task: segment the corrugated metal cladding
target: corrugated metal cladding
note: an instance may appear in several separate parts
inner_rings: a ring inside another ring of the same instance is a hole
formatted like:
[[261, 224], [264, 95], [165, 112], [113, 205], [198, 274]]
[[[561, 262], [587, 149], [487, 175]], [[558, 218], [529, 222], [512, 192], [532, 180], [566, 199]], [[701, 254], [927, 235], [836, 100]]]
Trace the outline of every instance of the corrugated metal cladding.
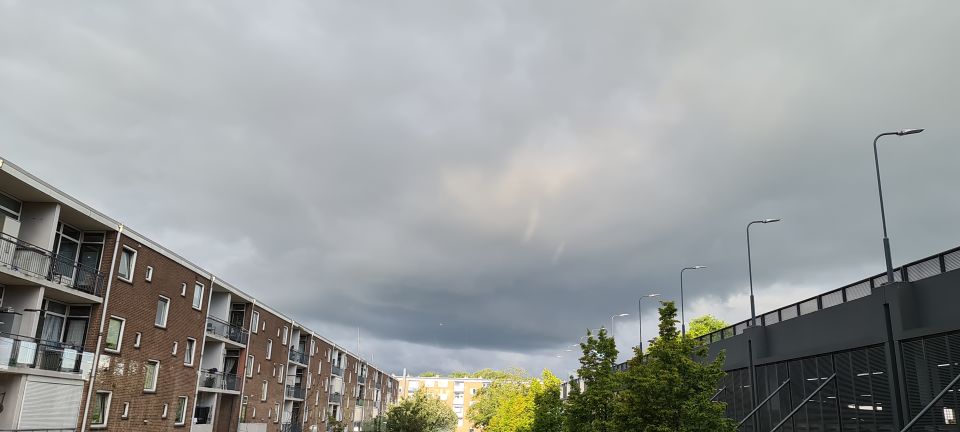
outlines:
[[[789, 378], [789, 383], [756, 413], [760, 431], [769, 431], [787, 415], [806, 396], [810, 394], [835, 373], [835, 378], [780, 429], [786, 432], [831, 431], [893, 431], [893, 426], [884, 350], [881, 345], [853, 350], [758, 366], [757, 373], [759, 399], [763, 400]], [[738, 421], [744, 418], [752, 409], [749, 372], [746, 368], [729, 372], [720, 385], [724, 390], [717, 399], [727, 403], [727, 415]], [[740, 429], [744, 431], [756, 431], [751, 420]]]
[[[960, 332], [945, 334], [905, 341], [901, 344], [906, 392], [910, 419], [915, 416], [954, 378], [960, 374]], [[960, 427], [957, 423], [957, 417], [960, 412], [960, 397], [956, 394], [958, 390], [955, 386], [932, 408], [920, 420], [913, 429], [919, 431], [959, 431]]]
[[26, 383], [21, 410], [19, 428], [24, 429], [62, 429], [72, 429], [77, 426], [83, 381], [68, 381], [31, 376]]

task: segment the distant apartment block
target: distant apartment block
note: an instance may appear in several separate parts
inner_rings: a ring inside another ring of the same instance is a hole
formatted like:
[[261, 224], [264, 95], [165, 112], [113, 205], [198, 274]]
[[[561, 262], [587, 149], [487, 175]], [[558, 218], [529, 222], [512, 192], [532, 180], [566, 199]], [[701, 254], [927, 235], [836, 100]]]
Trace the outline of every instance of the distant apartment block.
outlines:
[[395, 376], [393, 378], [399, 381], [400, 391], [399, 395], [401, 399], [411, 396], [419, 389], [423, 389], [426, 393], [443, 401], [452, 408], [458, 417], [456, 432], [478, 432], [480, 428], [475, 428], [470, 420], [465, 418], [467, 410], [474, 404], [474, 400], [480, 390], [493, 382], [487, 379], [466, 378], [423, 377]]
[[327, 431], [329, 416], [344, 424], [344, 430], [362, 430], [363, 424], [381, 414], [398, 396], [399, 382], [365, 360], [196, 265], [10, 163], [0, 160], [0, 405], [0, 430], [123, 431], [274, 432]]

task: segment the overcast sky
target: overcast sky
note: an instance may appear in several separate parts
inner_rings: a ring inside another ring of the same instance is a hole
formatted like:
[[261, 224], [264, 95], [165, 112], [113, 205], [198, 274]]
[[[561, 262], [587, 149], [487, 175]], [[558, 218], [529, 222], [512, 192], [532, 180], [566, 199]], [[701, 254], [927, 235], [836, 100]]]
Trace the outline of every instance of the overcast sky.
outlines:
[[[631, 313], [614, 327], [622, 352], [638, 342], [637, 298], [650, 292], [677, 299], [679, 270], [686, 265], [710, 266], [685, 276], [688, 319], [709, 312], [731, 322], [749, 318], [744, 226], [754, 218], [783, 217], [784, 222], [752, 228], [757, 306], [763, 312], [883, 271], [883, 252], [871, 142], [876, 133], [908, 127], [928, 128], [923, 134], [882, 140], [880, 157], [895, 266], [960, 245], [960, 208], [955, 181], [960, 159], [960, 55], [960, 4], [954, 1], [684, 2], [614, 1], [163, 1], [65, 2], [0, 0], [0, 154], [351, 349], [361, 328], [361, 351], [390, 372], [520, 367], [566, 373], [577, 366], [575, 356], [555, 357], [588, 329], [609, 324], [611, 314]], [[643, 317], [646, 339], [653, 336], [656, 305], [647, 302]]]

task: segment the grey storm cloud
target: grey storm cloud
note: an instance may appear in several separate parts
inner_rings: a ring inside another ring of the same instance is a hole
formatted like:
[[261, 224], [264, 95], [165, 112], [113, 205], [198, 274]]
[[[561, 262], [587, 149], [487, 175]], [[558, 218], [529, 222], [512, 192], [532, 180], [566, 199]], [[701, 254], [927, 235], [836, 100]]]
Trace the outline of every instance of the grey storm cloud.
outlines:
[[[958, 115], [960, 4], [948, 1], [913, 2], [379, 1], [38, 2], [0, 0], [0, 147], [5, 157], [189, 258], [267, 303], [350, 347], [359, 327], [361, 350], [392, 371], [520, 366], [566, 372], [576, 364], [574, 356], [555, 357], [589, 328], [607, 325], [613, 313], [632, 313], [615, 326], [621, 351], [637, 343], [636, 300], [652, 291], [676, 300], [680, 267], [699, 263], [710, 269], [686, 275], [687, 318], [709, 312], [731, 321], [747, 318], [744, 226], [754, 218], [783, 217], [782, 224], [758, 227], [754, 235], [754, 274], [761, 311], [785, 304], [883, 270], [879, 217], [870, 143], [876, 132], [925, 126], [925, 134], [884, 140], [880, 149], [895, 262], [901, 263], [960, 245], [960, 202], [953, 199], [952, 182], [960, 156]], [[644, 309], [645, 328], [653, 329], [654, 303]]]

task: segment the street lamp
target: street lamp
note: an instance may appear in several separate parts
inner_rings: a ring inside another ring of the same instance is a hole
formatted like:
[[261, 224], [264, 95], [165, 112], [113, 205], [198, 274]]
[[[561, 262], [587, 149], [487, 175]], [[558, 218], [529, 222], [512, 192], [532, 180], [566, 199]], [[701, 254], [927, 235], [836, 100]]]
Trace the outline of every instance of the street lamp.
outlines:
[[611, 327], [610, 331], [611, 337], [612, 339], [614, 335], [614, 319], [618, 317], [625, 317], [630, 315], [626, 313], [620, 313], [622, 314], [618, 314], [611, 316]]
[[891, 135], [904, 136], [919, 133], [925, 130], [921, 129], [905, 129], [895, 132], [887, 132], [877, 135], [873, 143], [873, 148], [874, 152], [879, 196], [883, 231], [883, 241], [886, 265], [887, 277], [887, 283], [894, 283], [891, 253], [887, 232], [881, 183], [877, 147], [877, 142], [880, 137]]
[[769, 219], [755, 220], [748, 223], [746, 230], [748, 260], [748, 268], [750, 291], [751, 322], [751, 326], [755, 327], [757, 324], [752, 276], [752, 264], [750, 244], [750, 226], [757, 223], [765, 224], [782, 221], [780, 218], [767, 218]]
[[696, 266], [686, 267], [681, 270], [680, 277], [680, 298], [682, 330], [682, 336], [685, 336], [685, 323], [684, 306], [683, 283], [683, 272], [687, 270], [695, 270], [708, 268], [706, 266], [698, 265]]
[[638, 327], [640, 342], [639, 346], [642, 352], [643, 345], [642, 330], [642, 300], [645, 298], [652, 298], [660, 296], [662, 294], [649, 294], [640, 297], [638, 301]]

